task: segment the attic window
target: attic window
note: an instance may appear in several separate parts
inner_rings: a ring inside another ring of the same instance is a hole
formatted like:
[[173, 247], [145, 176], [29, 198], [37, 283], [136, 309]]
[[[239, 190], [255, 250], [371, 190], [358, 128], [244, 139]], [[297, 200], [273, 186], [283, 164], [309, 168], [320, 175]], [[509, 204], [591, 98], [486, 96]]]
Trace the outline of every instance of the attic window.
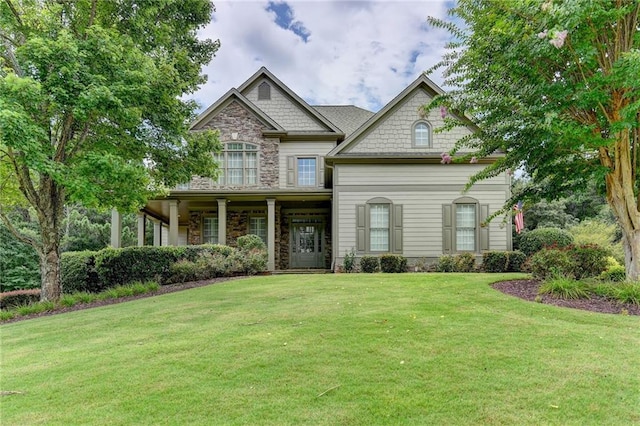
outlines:
[[429, 124], [425, 121], [420, 121], [415, 123], [413, 127], [413, 147], [431, 147], [431, 129]]
[[270, 100], [271, 98], [270, 93], [271, 95], [271, 89], [270, 85], [266, 82], [262, 82], [258, 87], [258, 100]]

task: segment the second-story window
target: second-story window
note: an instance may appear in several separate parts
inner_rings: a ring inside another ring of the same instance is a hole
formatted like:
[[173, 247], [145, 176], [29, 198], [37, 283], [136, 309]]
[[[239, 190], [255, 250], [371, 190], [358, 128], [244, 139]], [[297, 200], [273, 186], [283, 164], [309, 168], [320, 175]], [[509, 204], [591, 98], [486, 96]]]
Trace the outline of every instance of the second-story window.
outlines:
[[258, 181], [258, 153], [257, 146], [247, 143], [227, 143], [220, 154], [215, 154], [219, 167], [219, 175], [216, 184], [221, 185], [232, 185], [236, 186], [253, 185], [257, 185]]
[[297, 158], [297, 186], [315, 186], [317, 173], [316, 168], [316, 160], [315, 156], [310, 158]]

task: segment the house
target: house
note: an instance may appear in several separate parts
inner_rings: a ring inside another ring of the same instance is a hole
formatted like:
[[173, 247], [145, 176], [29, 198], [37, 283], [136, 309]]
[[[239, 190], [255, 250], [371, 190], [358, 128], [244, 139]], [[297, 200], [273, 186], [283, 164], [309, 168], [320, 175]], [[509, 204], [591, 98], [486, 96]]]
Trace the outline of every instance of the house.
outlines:
[[355, 251], [357, 257], [367, 254], [398, 253], [408, 258], [409, 263], [434, 261], [444, 254], [471, 252], [478, 256], [485, 250], [507, 250], [511, 248], [511, 227], [494, 222], [484, 227], [482, 221], [502, 207], [510, 194], [510, 177], [505, 174], [477, 183], [465, 194], [463, 189], [469, 178], [493, 159], [475, 164], [442, 164], [441, 153], [449, 151], [457, 140], [473, 130], [465, 126], [442, 134], [433, 131], [443, 123], [440, 111], [433, 111], [426, 117], [420, 115], [419, 108], [442, 90], [423, 74], [379, 111], [375, 113], [350, 105], [328, 106], [311, 106], [263, 67], [238, 88], [231, 89], [202, 113], [192, 125], [192, 130], [219, 129], [223, 151], [217, 155], [221, 172], [217, 180], [195, 176], [188, 184], [177, 187], [165, 198], [150, 201], [139, 214], [139, 242], [143, 242], [145, 217], [156, 223], [154, 243], [174, 245], [212, 243], [233, 245], [238, 237], [249, 233], [259, 235], [267, 244], [269, 270], [306, 269], [337, 269], [342, 263], [346, 252]]

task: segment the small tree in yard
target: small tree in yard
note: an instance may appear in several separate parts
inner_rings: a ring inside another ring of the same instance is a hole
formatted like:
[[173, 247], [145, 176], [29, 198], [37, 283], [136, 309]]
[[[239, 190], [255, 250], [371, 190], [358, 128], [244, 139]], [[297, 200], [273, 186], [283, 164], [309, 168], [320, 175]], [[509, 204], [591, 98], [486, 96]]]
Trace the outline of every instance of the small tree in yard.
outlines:
[[[464, 21], [464, 30], [449, 22], [431, 19], [432, 24], [450, 30], [456, 39], [450, 44], [451, 50], [439, 65], [446, 68], [446, 84], [456, 87], [450, 93], [436, 98], [426, 108], [440, 108], [445, 116], [449, 110], [457, 113], [446, 117], [444, 128], [450, 128], [460, 124], [456, 117], [468, 116], [477, 123], [479, 131], [458, 141], [451, 155], [458, 153], [461, 161], [495, 155], [497, 160], [472, 178], [469, 184], [510, 170], [521, 169], [529, 175], [534, 185], [517, 197], [534, 201], [546, 197], [552, 199], [585, 188], [590, 181], [606, 184], [606, 198], [622, 230], [627, 277], [637, 281], [640, 273], [640, 206], [638, 197], [640, 154], [640, 2], [636, 0], [577, 0], [573, 1], [485, 0], [460, 0], [451, 13]], [[508, 212], [517, 200], [511, 198], [502, 210]]]
[[[135, 211], [150, 198], [196, 174], [215, 175], [215, 164], [210, 153], [219, 147], [215, 133], [188, 134], [188, 124], [195, 116], [195, 104], [180, 98], [195, 91], [204, 78], [200, 73], [201, 67], [209, 61], [219, 46], [218, 42], [197, 39], [195, 31], [210, 21], [213, 5], [207, 0], [167, 0], [160, 2], [140, 2], [116, 0], [1, 0], [0, 5], [0, 218], [15, 236], [36, 248], [40, 261], [43, 300], [57, 300], [60, 296], [60, 244], [64, 204], [78, 202], [90, 208], [117, 208], [122, 211]], [[13, 205], [29, 205], [35, 210], [40, 232], [38, 237], [21, 233], [13, 226], [7, 211]]]

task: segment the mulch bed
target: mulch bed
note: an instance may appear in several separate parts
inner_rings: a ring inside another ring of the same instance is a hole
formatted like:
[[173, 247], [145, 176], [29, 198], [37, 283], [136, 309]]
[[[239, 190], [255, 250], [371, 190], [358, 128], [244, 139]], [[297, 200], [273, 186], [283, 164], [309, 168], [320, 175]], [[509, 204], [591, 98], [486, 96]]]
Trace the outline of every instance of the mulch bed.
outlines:
[[539, 295], [538, 293], [541, 283], [536, 280], [514, 280], [495, 283], [492, 287], [506, 294], [530, 301], [570, 308], [602, 313], [640, 315], [640, 306], [628, 303], [622, 303], [608, 299], [604, 297], [593, 295], [588, 299], [564, 299], [551, 295]]
[[[542, 295], [536, 300], [541, 283], [536, 280], [514, 280], [495, 283], [491, 286], [497, 290], [509, 295], [533, 302], [602, 313], [640, 315], [640, 306], [632, 304], [613, 301], [599, 296], [593, 296], [589, 299], [572, 299], [566, 300], [550, 295]], [[26, 316], [22, 316], [0, 322], [9, 323], [39, 317], [103, 306], [139, 299], [145, 298], [208, 285], [212, 285], [243, 277], [226, 277], [209, 280], [198, 281], [162, 286], [156, 291], [144, 294], [75, 305], [73, 306]]]

